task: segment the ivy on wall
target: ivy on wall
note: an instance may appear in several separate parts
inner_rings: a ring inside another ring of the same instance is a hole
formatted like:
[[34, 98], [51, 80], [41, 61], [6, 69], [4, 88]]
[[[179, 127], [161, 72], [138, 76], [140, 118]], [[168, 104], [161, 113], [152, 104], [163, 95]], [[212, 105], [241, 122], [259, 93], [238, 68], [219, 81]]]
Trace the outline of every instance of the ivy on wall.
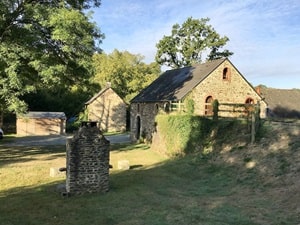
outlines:
[[209, 135], [213, 127], [214, 122], [211, 120], [203, 117], [190, 115], [159, 115], [155, 118], [158, 125], [162, 136], [166, 144], [167, 155], [172, 156], [180, 156], [200, 150], [208, 144], [209, 140]]

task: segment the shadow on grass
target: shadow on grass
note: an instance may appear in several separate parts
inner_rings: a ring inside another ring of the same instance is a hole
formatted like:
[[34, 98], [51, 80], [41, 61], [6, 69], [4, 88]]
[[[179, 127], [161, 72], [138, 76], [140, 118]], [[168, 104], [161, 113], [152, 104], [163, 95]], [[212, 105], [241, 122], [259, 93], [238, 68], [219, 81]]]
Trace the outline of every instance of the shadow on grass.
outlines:
[[[97, 193], [63, 198], [55, 191], [58, 181], [32, 187], [19, 187], [0, 192], [0, 224], [43, 224], [47, 225], [58, 224], [71, 225], [82, 224], [147, 224], [151, 225], [172, 224], [239, 225], [274, 224], [297, 224], [300, 219], [298, 205], [300, 198], [297, 186], [289, 183], [287, 175], [294, 173], [295, 180], [300, 171], [299, 164], [292, 166], [299, 158], [299, 141], [293, 133], [275, 133], [271, 134], [274, 140], [289, 138], [287, 146], [277, 146], [272, 142], [268, 142], [263, 137], [259, 146], [236, 146], [231, 144], [232, 148], [225, 152], [215, 149], [217, 154], [213, 152], [206, 155], [196, 154], [166, 161], [146, 167], [139, 167], [131, 170], [114, 172], [110, 175], [110, 191], [106, 193]], [[137, 147], [134, 145], [115, 145], [112, 151], [129, 151]], [[223, 142], [225, 147], [229, 143], [229, 137]], [[253, 166], [247, 166], [251, 161]], [[278, 171], [282, 172], [276, 175]], [[218, 158], [219, 154], [223, 155]]]
[[[10, 164], [16, 163], [27, 162], [36, 160], [36, 157], [44, 155], [51, 154], [46, 160], [50, 160], [66, 155], [66, 147], [62, 145], [57, 145], [35, 146], [16, 146], [0, 145], [0, 167]], [[137, 149], [142, 150], [147, 150], [150, 148], [143, 144], [135, 144], [135, 145], [128, 143], [123, 144], [110, 144], [110, 151], [129, 151]]]
[[141, 150], [149, 150], [150, 148], [150, 146], [143, 144], [136, 144], [126, 143], [123, 143], [119, 144], [111, 144], [110, 147], [110, 151], [112, 152], [116, 151], [114, 152], [129, 151], [138, 149]]
[[34, 135], [26, 136], [8, 135], [10, 136], [6, 136], [1, 140], [0, 144], [6, 144], [4, 145], [18, 143], [28, 142], [31, 143], [33, 142], [42, 140], [43, 141], [48, 139], [52, 140], [54, 139], [65, 138], [68, 136], [62, 135]]
[[[55, 191], [59, 181], [32, 187], [19, 187], [0, 192], [0, 213], [1, 219], [0, 224], [43, 224], [47, 225], [58, 224], [71, 225], [82, 224], [147, 224], [151, 225], [170, 224], [204, 224], [208, 225], [229, 224], [233, 225], [278, 224], [294, 224], [298, 219], [294, 209], [276, 207], [277, 196], [269, 196], [258, 174], [259, 170], [253, 170], [243, 173], [234, 165], [221, 165], [210, 163], [205, 159], [189, 155], [183, 158], [166, 161], [147, 167], [141, 167], [137, 169], [118, 172], [110, 174], [110, 191], [106, 193], [87, 194], [79, 196], [63, 197]], [[248, 178], [243, 180], [239, 179], [242, 175]]]
[[106, 193], [97, 193], [67, 198], [61, 197], [55, 190], [58, 182], [51, 183], [34, 187], [18, 187], [0, 193], [0, 200], [1, 224], [101, 224], [189, 224], [225, 224], [244, 224], [255, 224], [244, 209], [235, 204], [233, 199], [235, 179], [230, 168], [226, 169], [190, 163], [190, 159], [181, 159], [158, 164], [150, 168], [143, 168], [116, 173], [110, 176], [110, 191]]
[[65, 151], [66, 151], [64, 146], [32, 146], [28, 147], [24, 146], [1, 146], [0, 151], [0, 168], [3, 166], [10, 164], [23, 162], [27, 162], [36, 160], [36, 157], [44, 155], [51, 154], [47, 159], [50, 160], [56, 157], [61, 157], [59, 156], [65, 155]]

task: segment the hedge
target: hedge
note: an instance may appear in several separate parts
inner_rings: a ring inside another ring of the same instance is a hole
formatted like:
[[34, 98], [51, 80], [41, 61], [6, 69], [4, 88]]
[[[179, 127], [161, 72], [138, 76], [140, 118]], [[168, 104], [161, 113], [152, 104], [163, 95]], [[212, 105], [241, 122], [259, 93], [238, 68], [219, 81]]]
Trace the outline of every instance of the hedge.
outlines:
[[159, 127], [161, 137], [165, 142], [166, 147], [167, 155], [172, 156], [177, 156], [184, 155], [188, 153], [192, 153], [196, 151], [201, 150], [208, 144], [209, 140], [209, 136], [213, 127], [214, 121], [203, 117], [191, 115], [158, 115], [156, 118], [156, 122]]

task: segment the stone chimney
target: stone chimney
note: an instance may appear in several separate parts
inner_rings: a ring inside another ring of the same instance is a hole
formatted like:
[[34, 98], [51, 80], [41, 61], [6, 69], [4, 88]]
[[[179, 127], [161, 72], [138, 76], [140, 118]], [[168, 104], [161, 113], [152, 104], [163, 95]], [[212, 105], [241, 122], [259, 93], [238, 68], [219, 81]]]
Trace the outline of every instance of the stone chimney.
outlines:
[[256, 87], [256, 91], [260, 96], [261, 94], [261, 87], [259, 86]]
[[97, 127], [97, 122], [83, 122], [81, 127], [73, 137], [67, 140], [67, 144], [66, 149], [67, 153], [66, 178], [66, 189], [67, 195], [75, 195], [96, 192], [105, 192], [109, 191], [109, 147], [110, 143], [103, 135]]
[[106, 82], [106, 88], [111, 88], [111, 82]]

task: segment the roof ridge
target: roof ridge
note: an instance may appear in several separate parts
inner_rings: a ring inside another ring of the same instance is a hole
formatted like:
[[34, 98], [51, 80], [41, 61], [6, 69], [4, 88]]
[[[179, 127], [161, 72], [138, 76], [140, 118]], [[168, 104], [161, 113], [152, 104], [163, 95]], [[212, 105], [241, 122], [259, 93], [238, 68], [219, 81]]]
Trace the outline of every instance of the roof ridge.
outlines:
[[192, 90], [193, 87], [197, 85], [213, 71], [221, 64], [226, 60], [229, 60], [226, 58], [219, 58], [221, 59], [212, 60], [202, 63], [185, 67], [168, 70], [163, 73], [149, 85], [145, 88], [137, 95], [133, 98], [132, 98], [130, 102], [136, 102], [170, 101], [177, 101], [181, 99], [188, 93]]

